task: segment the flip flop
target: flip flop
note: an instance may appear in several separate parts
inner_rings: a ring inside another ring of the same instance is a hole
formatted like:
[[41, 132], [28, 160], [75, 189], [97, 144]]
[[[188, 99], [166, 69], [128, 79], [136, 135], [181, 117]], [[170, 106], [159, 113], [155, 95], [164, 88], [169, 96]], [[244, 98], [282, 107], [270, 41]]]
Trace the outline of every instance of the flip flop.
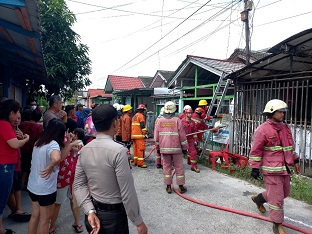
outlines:
[[84, 231], [83, 226], [81, 225], [77, 225], [73, 224], [72, 226], [75, 230], [76, 233], [80, 233]]
[[10, 218], [14, 220], [14, 221], [21, 222], [28, 222], [30, 219], [31, 218], [31, 214], [27, 213], [28, 212], [24, 212], [22, 213], [15, 213], [9, 216], [11, 216]]
[[15, 234], [17, 233], [12, 230], [10, 229], [5, 229], [5, 232], [2, 234]]

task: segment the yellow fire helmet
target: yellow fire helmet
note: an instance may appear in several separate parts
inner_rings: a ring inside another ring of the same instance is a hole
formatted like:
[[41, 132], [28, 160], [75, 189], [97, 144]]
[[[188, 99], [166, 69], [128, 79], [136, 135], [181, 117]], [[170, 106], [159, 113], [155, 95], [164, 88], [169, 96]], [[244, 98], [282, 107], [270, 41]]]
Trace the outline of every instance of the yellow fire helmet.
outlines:
[[200, 100], [198, 106], [207, 106], [208, 104], [206, 100]]
[[124, 112], [126, 112], [132, 109], [131, 105], [125, 105], [122, 110]]

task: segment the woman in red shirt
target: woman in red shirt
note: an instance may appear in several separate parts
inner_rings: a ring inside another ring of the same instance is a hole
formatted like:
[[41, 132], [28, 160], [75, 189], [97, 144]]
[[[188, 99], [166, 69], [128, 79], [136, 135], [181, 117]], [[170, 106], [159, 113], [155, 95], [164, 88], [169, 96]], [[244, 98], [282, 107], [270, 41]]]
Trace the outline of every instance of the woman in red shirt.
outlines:
[[9, 99], [0, 104], [0, 155], [0, 233], [15, 233], [9, 229], [4, 229], [2, 221], [3, 211], [5, 207], [9, 197], [12, 185], [15, 165], [18, 161], [18, 148], [22, 147], [29, 139], [29, 137], [27, 134], [23, 135], [23, 139], [19, 140], [17, 138], [13, 128], [10, 122], [14, 122], [19, 116], [21, 107], [19, 103], [11, 99]]

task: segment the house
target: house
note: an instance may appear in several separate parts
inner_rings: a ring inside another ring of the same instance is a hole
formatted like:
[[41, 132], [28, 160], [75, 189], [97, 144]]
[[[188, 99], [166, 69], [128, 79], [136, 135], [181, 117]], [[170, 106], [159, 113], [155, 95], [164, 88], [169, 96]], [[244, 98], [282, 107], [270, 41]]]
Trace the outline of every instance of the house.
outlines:
[[88, 89], [87, 97], [86, 106], [90, 108], [92, 104], [110, 104], [112, 99], [112, 94], [110, 94], [104, 93], [104, 90], [102, 89]]
[[[183, 61], [174, 73], [168, 83], [168, 87], [171, 87], [176, 90], [180, 92], [179, 99], [179, 112], [182, 112], [184, 105], [189, 105], [193, 107], [193, 109], [197, 107], [199, 100], [204, 99], [208, 101], [212, 99], [218, 82], [222, 75], [231, 73], [246, 66], [242, 61], [235, 60], [234, 57], [231, 59], [222, 60], [202, 57], [190, 55], [187, 55], [186, 59]], [[228, 107], [231, 99], [233, 99], [233, 87], [230, 88], [225, 99], [225, 107]]]
[[47, 75], [42, 52], [42, 47], [40, 39], [40, 22], [39, 11], [37, 1], [26, 0], [24, 1], [1, 1], [0, 6], [0, 89], [0, 97], [5, 97], [14, 99], [24, 106], [26, 103], [27, 95], [28, 91], [35, 92], [37, 87], [42, 84], [46, 84], [48, 82]]
[[272, 99], [280, 99], [286, 102], [288, 106], [288, 110], [285, 116], [285, 121], [291, 127], [296, 146], [296, 151], [300, 156], [303, 173], [312, 172], [311, 164], [312, 148], [311, 126], [312, 122], [312, 52], [312, 28], [294, 35], [277, 44], [268, 50], [268, 55], [230, 74], [226, 78], [233, 79], [235, 88], [234, 92], [236, 97], [234, 107], [234, 112], [233, 133], [231, 138], [233, 151], [240, 154], [248, 155], [250, 150], [253, 133], [258, 126], [266, 120], [262, 113], [266, 103]]
[[[115, 103], [125, 104], [129, 104], [135, 109], [141, 103], [146, 105], [148, 110], [153, 109], [153, 105], [150, 97], [152, 93], [152, 89], [145, 87], [141, 79], [137, 77], [119, 76], [109, 75], [106, 81], [105, 88], [104, 87], [105, 93], [112, 93], [112, 102]], [[146, 77], [142, 79], [147, 79]], [[150, 81], [145, 81], [148, 82]]]

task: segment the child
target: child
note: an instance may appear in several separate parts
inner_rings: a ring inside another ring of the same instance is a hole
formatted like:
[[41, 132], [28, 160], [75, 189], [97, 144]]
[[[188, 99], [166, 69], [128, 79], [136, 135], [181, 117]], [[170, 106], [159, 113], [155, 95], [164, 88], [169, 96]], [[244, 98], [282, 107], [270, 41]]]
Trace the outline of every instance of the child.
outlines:
[[[80, 211], [78, 206], [74, 208], [72, 193], [72, 187], [71, 189], [73, 183], [75, 170], [78, 158], [78, 151], [82, 148], [83, 144], [81, 138], [84, 139], [84, 133], [83, 129], [76, 128], [72, 129], [70, 126], [68, 131], [73, 133], [72, 140], [73, 145], [67, 157], [61, 162], [57, 182], [57, 196], [56, 201], [54, 205], [54, 209], [53, 216], [50, 227], [50, 233], [55, 231], [56, 227], [56, 223], [60, 209], [61, 205], [66, 201], [66, 198], [69, 198], [71, 207], [75, 222], [72, 225], [76, 233], [83, 232], [83, 227], [80, 222]], [[78, 136], [80, 137], [78, 140]]]

